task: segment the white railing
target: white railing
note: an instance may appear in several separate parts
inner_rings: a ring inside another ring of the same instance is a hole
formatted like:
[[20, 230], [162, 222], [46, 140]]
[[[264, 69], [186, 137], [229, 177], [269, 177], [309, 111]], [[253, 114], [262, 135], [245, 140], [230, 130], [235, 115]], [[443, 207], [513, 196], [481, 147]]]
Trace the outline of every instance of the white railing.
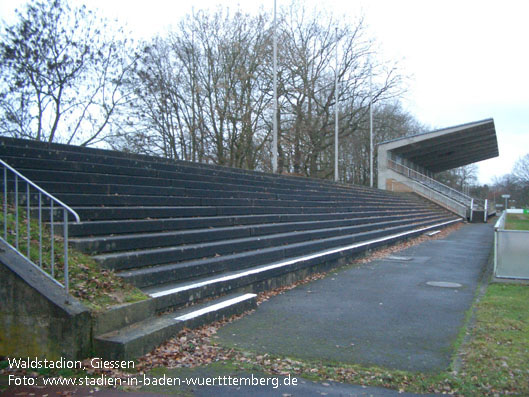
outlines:
[[[0, 239], [15, 249], [35, 266], [53, 279], [57, 283], [69, 291], [68, 244], [68, 212], [72, 215], [78, 224], [81, 218], [73, 209], [34, 183], [19, 172], [0, 159], [3, 170], [3, 235]], [[55, 211], [62, 211], [63, 212], [62, 221], [64, 251], [63, 256], [63, 270], [64, 284], [58, 281], [56, 274], [54, 234]], [[44, 268], [42, 247], [43, 229], [43, 207], [45, 203], [49, 204], [50, 222], [50, 245], [49, 274]], [[38, 264], [31, 259], [31, 220], [32, 202], [36, 201], [38, 224], [38, 244], [38, 256]], [[21, 236], [20, 223], [26, 223], [26, 236]], [[20, 248], [22, 241], [26, 242], [26, 253], [21, 252]], [[14, 216], [13, 225], [8, 220], [10, 216]], [[9, 243], [8, 235], [12, 236], [11, 240], [15, 246]], [[7, 197], [13, 197], [10, 203]], [[34, 196], [32, 201], [32, 193]]]
[[405, 182], [400, 182], [412, 189], [416, 193], [438, 204], [463, 218], [467, 218], [469, 214], [468, 213], [468, 207], [465, 205], [447, 196], [442, 194], [437, 191], [426, 186], [414, 180], [411, 179]]
[[409, 178], [420, 182], [426, 185], [432, 189], [449, 196], [453, 199], [462, 203], [470, 207], [472, 202], [473, 198], [436, 180], [396, 162], [392, 160], [388, 160], [388, 167], [393, 170]]
[[477, 199], [455, 189], [443, 184], [436, 180], [396, 162], [392, 160], [388, 160], [388, 167], [398, 173], [407, 177], [412, 180], [416, 181], [433, 190], [437, 191], [441, 194], [449, 197], [470, 209], [469, 217], [471, 222], [475, 211], [483, 211], [484, 213], [483, 221], [487, 222], [487, 209], [488, 205], [487, 200]]
[[498, 278], [503, 278], [529, 280], [529, 263], [527, 259], [529, 256], [529, 231], [519, 230], [511, 230], [505, 229], [507, 213], [516, 214], [528, 213], [529, 211], [510, 209], [504, 210], [494, 227], [495, 231], [494, 238], [494, 276]]

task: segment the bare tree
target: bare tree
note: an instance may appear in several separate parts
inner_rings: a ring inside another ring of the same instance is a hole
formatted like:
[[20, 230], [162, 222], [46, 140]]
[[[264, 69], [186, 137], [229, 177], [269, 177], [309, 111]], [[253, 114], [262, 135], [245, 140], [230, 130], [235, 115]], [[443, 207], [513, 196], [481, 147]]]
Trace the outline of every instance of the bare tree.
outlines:
[[520, 183], [528, 187], [529, 187], [529, 154], [526, 155], [518, 159], [515, 164], [513, 168], [513, 174]]
[[125, 74], [133, 62], [128, 60], [124, 44], [113, 37], [106, 37], [101, 30], [108, 30], [105, 21], [98, 19], [95, 14], [84, 7], [72, 8], [63, 0], [45, 2], [34, 0], [27, 5], [24, 13], [17, 11], [18, 21], [15, 25], [7, 27], [0, 40], [0, 68], [1, 72], [0, 91], [0, 134], [52, 142], [57, 141], [87, 145], [99, 141], [108, 127], [110, 120], [116, 109], [125, 99], [123, 93], [118, 88]]
[[[340, 179], [345, 182], [364, 185], [368, 185], [370, 178], [370, 165], [369, 152], [370, 148], [369, 125], [368, 115], [365, 113], [360, 113], [360, 118], [353, 133], [343, 139], [342, 140], [340, 155], [340, 171], [341, 175]], [[373, 133], [373, 138], [375, 147], [382, 142], [393, 139], [426, 131], [426, 127], [418, 122], [413, 116], [402, 108], [397, 100], [378, 103], [373, 110], [373, 120], [374, 124]], [[377, 175], [377, 152], [375, 149], [374, 166], [374, 178], [376, 181]]]
[[436, 179], [443, 183], [456, 189], [462, 191], [466, 188], [477, 184], [478, 179], [477, 177], [478, 171], [478, 167], [475, 163], [442, 172], [436, 175]]
[[240, 13], [231, 14], [218, 11], [213, 14], [202, 12], [180, 22], [178, 31], [171, 32], [167, 38], [159, 38], [143, 47], [141, 61], [129, 84], [135, 88], [136, 98], [131, 103], [133, 116], [138, 122], [131, 122], [129, 131], [121, 131], [122, 145], [126, 145], [131, 136], [148, 138], [156, 147], [155, 151], [167, 157], [198, 161], [204, 161], [244, 168], [256, 168], [258, 160], [256, 154], [261, 149], [266, 137], [264, 114], [270, 100], [268, 80], [263, 77], [266, 65], [262, 60], [269, 38], [264, 16], [251, 17]]
[[[285, 157], [283, 161], [285, 170], [299, 174], [316, 177], [329, 178], [333, 173], [334, 133], [334, 115], [337, 106], [339, 114], [339, 132], [340, 146], [342, 151], [358, 140], [358, 134], [365, 123], [369, 103], [372, 94], [374, 103], [400, 96], [402, 92], [401, 87], [402, 77], [393, 66], [381, 63], [375, 63], [372, 70], [375, 75], [373, 89], [370, 93], [369, 81], [371, 69], [367, 63], [368, 55], [374, 52], [373, 44], [366, 36], [363, 20], [359, 20], [353, 25], [342, 23], [331, 15], [311, 13], [297, 3], [293, 3], [289, 8], [283, 10], [281, 27], [282, 33], [281, 62], [284, 70], [280, 79], [281, 95], [285, 99], [282, 108], [281, 139]], [[335, 75], [338, 79], [338, 104], [335, 99]], [[335, 54], [338, 46], [339, 62], [335, 67]], [[366, 154], [357, 152], [361, 156]]]
[[514, 205], [518, 208], [525, 208], [529, 207], [529, 185], [520, 184], [518, 177], [513, 174], [515, 173], [511, 173], [493, 179], [492, 188], [497, 203], [503, 203], [502, 194], [510, 194], [509, 205]]
[[[135, 94], [113, 139], [113, 146], [149, 153], [156, 153], [171, 158], [214, 163], [252, 169], [271, 170], [271, 140], [273, 110], [272, 35], [270, 15], [263, 13], [256, 16], [219, 11], [212, 13], [202, 11], [183, 19], [175, 30], [166, 37], [158, 38], [140, 48], [141, 58], [133, 74], [129, 75], [126, 86], [134, 90]], [[278, 24], [279, 47], [278, 84], [279, 106], [278, 169], [282, 172], [329, 179], [333, 172], [334, 136], [334, 113], [339, 108], [339, 137], [344, 180], [367, 183], [369, 136], [366, 122], [371, 98], [380, 110], [380, 117], [402, 118], [399, 124], [395, 122], [391, 134], [401, 133], [412, 125], [400, 109], [382, 104], [391, 102], [402, 93], [402, 76], [393, 64], [373, 61], [372, 69], [366, 62], [369, 54], [374, 53], [373, 43], [367, 38], [362, 19], [355, 25], [346, 24], [329, 15], [308, 12], [297, 2], [281, 11]], [[381, 128], [374, 142], [382, 141], [384, 123], [377, 120]], [[338, 104], [335, 99], [335, 72], [339, 81]], [[372, 93], [369, 82], [371, 70], [374, 75]], [[335, 66], [336, 49], [339, 55], [339, 64]]]

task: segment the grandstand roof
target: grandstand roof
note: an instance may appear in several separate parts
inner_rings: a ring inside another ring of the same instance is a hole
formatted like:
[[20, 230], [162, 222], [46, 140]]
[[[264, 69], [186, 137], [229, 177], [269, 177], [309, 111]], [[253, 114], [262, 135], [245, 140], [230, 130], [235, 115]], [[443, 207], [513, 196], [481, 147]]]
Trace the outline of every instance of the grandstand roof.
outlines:
[[435, 173], [455, 168], [498, 156], [499, 154], [495, 127], [493, 118], [465, 124], [383, 142], [379, 146], [379, 150], [385, 150], [390, 151], [402, 157]]

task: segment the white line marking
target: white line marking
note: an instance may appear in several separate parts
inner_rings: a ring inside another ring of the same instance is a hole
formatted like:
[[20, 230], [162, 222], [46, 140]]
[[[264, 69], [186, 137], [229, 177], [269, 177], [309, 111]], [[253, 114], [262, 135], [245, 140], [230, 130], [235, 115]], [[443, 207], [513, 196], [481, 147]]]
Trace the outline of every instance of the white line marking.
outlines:
[[270, 265], [265, 266], [235, 274], [205, 281], [174, 288], [171, 289], [150, 294], [151, 297], [155, 298], [209, 285], [220, 282], [228, 281], [274, 269], [291, 265], [300, 262], [348, 250], [375, 243], [389, 240], [393, 238], [401, 237], [410, 234], [424, 231], [443, 226], [452, 223], [461, 221], [458, 219], [422, 228], [396, 234], [343, 247], [323, 251], [310, 255], [304, 256]]
[[185, 321], [190, 319], [195, 318], [208, 313], [216, 311], [221, 309], [235, 304], [246, 300], [251, 299], [257, 296], [256, 294], [249, 293], [244, 295], [234, 298], [227, 300], [223, 302], [212, 305], [202, 309], [198, 310], [192, 312], [175, 318], [175, 320], [180, 321]]

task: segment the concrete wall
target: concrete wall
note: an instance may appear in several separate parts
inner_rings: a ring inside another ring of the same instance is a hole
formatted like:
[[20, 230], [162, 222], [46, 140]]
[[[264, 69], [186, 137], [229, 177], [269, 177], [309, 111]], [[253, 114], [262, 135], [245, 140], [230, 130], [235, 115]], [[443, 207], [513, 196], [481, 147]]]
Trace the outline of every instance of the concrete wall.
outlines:
[[89, 310], [73, 298], [67, 295], [64, 289], [2, 241], [0, 241], [0, 355], [15, 357], [35, 357], [53, 359], [78, 359], [88, 356], [91, 352], [91, 316]]
[[388, 157], [388, 151], [383, 147], [380, 144], [377, 148], [377, 185], [378, 189], [387, 190], [386, 184], [386, 180], [390, 178], [390, 175], [388, 175], [388, 171], [390, 171], [387, 166], [388, 162], [387, 163]]
[[[378, 147], [378, 166], [377, 170], [378, 174], [377, 185], [378, 189], [390, 190], [391, 185], [388, 181], [392, 180], [400, 182], [406, 182], [407, 178], [392, 169], [388, 167], [388, 160], [390, 160], [391, 154], [383, 145]], [[403, 158], [402, 165], [428, 177], [433, 178], [435, 175], [422, 167], [413, 163]]]
[[413, 192], [413, 189], [403, 183], [391, 178], [387, 179], [386, 180], [386, 185], [385, 190], [396, 192]]
[[[378, 172], [378, 188], [381, 189], [391, 191], [413, 191], [409, 188], [406, 190], [398, 190], [397, 185], [405, 186], [406, 182], [409, 182], [409, 178], [393, 170], [387, 166], [387, 160], [386, 158], [384, 165], [379, 165]], [[381, 154], [379, 151], [379, 155]]]

